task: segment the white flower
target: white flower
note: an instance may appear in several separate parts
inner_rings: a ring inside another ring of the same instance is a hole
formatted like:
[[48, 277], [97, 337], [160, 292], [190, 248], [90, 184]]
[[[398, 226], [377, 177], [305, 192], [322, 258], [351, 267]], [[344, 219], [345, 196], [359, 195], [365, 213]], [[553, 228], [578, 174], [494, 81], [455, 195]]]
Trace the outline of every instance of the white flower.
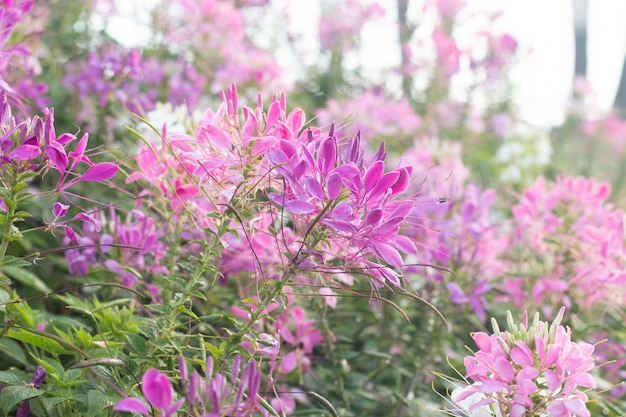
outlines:
[[174, 108], [168, 103], [157, 103], [155, 109], [147, 113], [147, 121], [159, 131], [166, 123], [168, 134], [181, 134], [186, 132], [185, 123], [187, 116], [187, 111], [185, 106], [183, 105]]
[[458, 407], [458, 411], [462, 411], [467, 417], [503, 417], [498, 408], [490, 405], [483, 405], [471, 411], [469, 410], [473, 405], [486, 398], [482, 393], [475, 393], [462, 400], [457, 401], [454, 399], [460, 397], [467, 392], [472, 389], [470, 385], [465, 386], [460, 386], [454, 389], [451, 395], [451, 398]]

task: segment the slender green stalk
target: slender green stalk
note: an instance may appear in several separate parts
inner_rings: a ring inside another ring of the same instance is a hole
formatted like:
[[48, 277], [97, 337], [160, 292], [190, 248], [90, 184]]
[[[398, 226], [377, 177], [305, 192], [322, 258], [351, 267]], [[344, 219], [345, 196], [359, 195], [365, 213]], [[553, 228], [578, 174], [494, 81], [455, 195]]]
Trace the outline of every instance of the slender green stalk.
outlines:
[[16, 208], [14, 202], [16, 201], [17, 193], [14, 192], [14, 188], [11, 184], [10, 188], [10, 197], [7, 199], [11, 202], [7, 204], [8, 210], [5, 216], [5, 222], [4, 227], [2, 231], [2, 240], [0, 243], [0, 269], [4, 264], [4, 258], [6, 254], [9, 244], [11, 240], [11, 235], [13, 226], [13, 222]]

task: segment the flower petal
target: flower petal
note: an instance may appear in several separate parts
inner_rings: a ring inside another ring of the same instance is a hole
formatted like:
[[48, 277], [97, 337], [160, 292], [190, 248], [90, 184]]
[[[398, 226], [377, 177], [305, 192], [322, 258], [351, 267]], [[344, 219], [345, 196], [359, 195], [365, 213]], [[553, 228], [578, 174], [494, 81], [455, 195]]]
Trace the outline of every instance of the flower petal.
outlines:
[[113, 406], [113, 410], [117, 411], [128, 412], [134, 412], [150, 417], [148, 406], [142, 401], [136, 398], [125, 398]]
[[294, 201], [285, 202], [284, 206], [285, 210], [293, 214], [308, 214], [313, 212], [316, 210], [316, 206], [310, 203], [304, 201], [296, 200], [292, 200]]
[[103, 181], [111, 178], [116, 175], [118, 171], [118, 167], [116, 164], [109, 162], [103, 162], [94, 165], [89, 168], [79, 179], [79, 181], [85, 181], [94, 182]]
[[142, 391], [146, 399], [155, 407], [163, 410], [168, 408], [171, 405], [173, 392], [171, 384], [166, 375], [151, 367], [144, 375], [142, 379]]

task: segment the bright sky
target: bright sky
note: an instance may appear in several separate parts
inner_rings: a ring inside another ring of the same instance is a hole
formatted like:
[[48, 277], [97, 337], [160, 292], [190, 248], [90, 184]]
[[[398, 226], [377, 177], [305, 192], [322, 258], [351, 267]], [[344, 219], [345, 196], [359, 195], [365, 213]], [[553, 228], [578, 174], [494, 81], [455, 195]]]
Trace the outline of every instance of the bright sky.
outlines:
[[[498, 30], [507, 31], [519, 40], [522, 53], [518, 64], [511, 75], [517, 88], [516, 100], [521, 110], [522, 119], [533, 125], [546, 126], [560, 123], [563, 118], [565, 104], [570, 96], [574, 65], [573, 12], [572, 0], [468, 0], [468, 4], [475, 9], [500, 7], [504, 12]], [[596, 106], [601, 113], [610, 111], [618, 84], [626, 47], [626, 1], [589, 0], [588, 39], [588, 78], [597, 95]], [[286, 50], [278, 51], [277, 58], [287, 68], [292, 68], [297, 73], [304, 65], [316, 62], [317, 28], [321, 3], [334, 0], [271, 0], [278, 20], [267, 24], [269, 28], [285, 24], [284, 13], [288, 14], [288, 30], [300, 37], [303, 46], [310, 47], [311, 53], [295, 57]], [[364, 28], [363, 43], [358, 59], [363, 63], [369, 76], [378, 81], [389, 79], [387, 68], [399, 62], [394, 24], [396, 17], [395, 0], [377, 0], [389, 11], [383, 20]], [[149, 36], [149, 31], [137, 20], [138, 10], [146, 10], [158, 0], [117, 1], [119, 9], [129, 18], [111, 19], [106, 23], [110, 31], [129, 45], [142, 44]], [[412, 7], [413, 12], [419, 12], [418, 7]], [[412, 0], [413, 4], [422, 2], [418, 0]]]

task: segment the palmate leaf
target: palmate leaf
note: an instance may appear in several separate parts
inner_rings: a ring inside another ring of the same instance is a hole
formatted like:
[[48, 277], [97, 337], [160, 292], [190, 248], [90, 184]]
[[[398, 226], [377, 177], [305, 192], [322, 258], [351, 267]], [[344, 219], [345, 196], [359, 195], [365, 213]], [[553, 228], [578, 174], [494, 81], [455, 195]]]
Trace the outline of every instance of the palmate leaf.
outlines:
[[2, 393], [0, 396], [0, 408], [5, 415], [8, 414], [11, 409], [18, 404], [28, 399], [42, 395], [46, 391], [24, 385], [16, 385], [3, 388]]

